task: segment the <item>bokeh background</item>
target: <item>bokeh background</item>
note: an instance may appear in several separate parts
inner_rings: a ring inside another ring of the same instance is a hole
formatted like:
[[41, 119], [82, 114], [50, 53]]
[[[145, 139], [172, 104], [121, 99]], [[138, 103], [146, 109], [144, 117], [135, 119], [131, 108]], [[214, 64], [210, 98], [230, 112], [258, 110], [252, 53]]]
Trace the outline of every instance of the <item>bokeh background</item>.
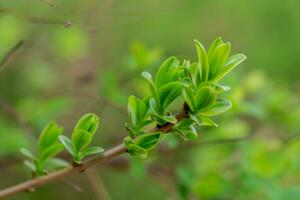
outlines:
[[31, 178], [30, 173], [23, 164], [24, 159], [19, 152], [20, 147], [34, 148], [39, 132], [47, 122], [54, 120], [65, 127], [65, 134], [69, 134], [78, 118], [86, 112], [96, 112], [101, 118], [101, 126], [94, 141], [95, 144], [108, 148], [120, 143], [127, 134], [124, 125], [127, 119], [126, 109], [127, 99], [131, 93], [141, 97], [149, 92], [146, 82], [139, 76], [142, 70], [154, 71], [164, 59], [173, 55], [181, 59], [197, 60], [192, 39], [198, 39], [207, 46], [218, 36], [232, 43], [234, 53], [244, 52], [249, 58], [230, 76], [223, 82], [233, 87], [228, 96], [233, 103], [233, 109], [214, 120], [220, 124], [218, 128], [200, 128], [198, 139], [190, 143], [184, 143], [171, 135], [166, 138], [161, 146], [146, 160], [140, 160], [129, 156], [125, 156], [89, 170], [85, 173], [46, 185], [29, 194], [19, 194], [13, 198], [17, 200], [104, 199], [120, 200], [125, 199], [161, 199], [254, 200], [262, 199], [271, 200], [300, 200], [300, 102], [299, 98], [300, 58], [300, 1], [294, 0], [175, 0], [171, 1], [149, 0], [25, 0], [0, 0], [0, 7], [0, 189]]

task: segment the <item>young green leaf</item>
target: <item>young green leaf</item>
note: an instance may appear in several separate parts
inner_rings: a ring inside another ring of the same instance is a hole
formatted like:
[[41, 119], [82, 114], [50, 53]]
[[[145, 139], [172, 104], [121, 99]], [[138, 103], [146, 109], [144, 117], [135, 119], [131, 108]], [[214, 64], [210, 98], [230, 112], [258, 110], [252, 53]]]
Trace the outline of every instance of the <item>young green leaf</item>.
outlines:
[[216, 100], [216, 93], [214, 88], [209, 86], [204, 85], [204, 86], [198, 88], [196, 92], [194, 97], [195, 105], [196, 112], [202, 108], [204, 108], [209, 105]]
[[128, 113], [131, 124], [134, 128], [138, 130], [139, 128], [143, 128], [140, 126], [144, 124], [143, 123], [146, 117], [147, 111], [148, 111], [147, 108], [146, 104], [141, 100], [132, 95], [128, 98]]
[[217, 99], [214, 103], [207, 107], [203, 109], [199, 112], [201, 115], [210, 117], [211, 116], [215, 116], [227, 111], [228, 110], [232, 107], [232, 106], [231, 102], [225, 99]]
[[230, 90], [231, 88], [229, 86], [218, 84], [214, 84], [215, 89], [217, 94], [221, 94], [222, 93]]
[[53, 170], [57, 170], [63, 168], [64, 168], [70, 165], [68, 162], [62, 159], [56, 158], [52, 158], [48, 160], [47, 160], [44, 165], [48, 167], [46, 168], [52, 171]]
[[191, 64], [189, 68], [188, 75], [190, 77], [187, 77], [191, 80], [192, 86], [192, 88], [190, 89], [195, 89], [201, 82], [200, 66], [199, 63], [195, 63]]
[[84, 130], [80, 129], [75, 129], [72, 135], [72, 142], [75, 152], [77, 153], [81, 151], [91, 143], [93, 136], [93, 134]]
[[185, 87], [183, 91], [183, 96], [185, 100], [188, 105], [189, 109], [193, 112], [196, 112], [196, 108], [195, 104], [194, 95], [191, 89], [192, 88], [186, 87]]
[[187, 140], [191, 140], [196, 139], [198, 135], [195, 127], [192, 123], [191, 125], [190, 122], [187, 122], [187, 124], [183, 124], [179, 126], [176, 126], [175, 129], [180, 135], [183, 138], [181, 139]]
[[36, 165], [31, 161], [25, 160], [24, 162], [25, 166], [27, 166], [32, 172], [36, 172], [37, 170]]
[[220, 80], [233, 70], [236, 67], [241, 63], [247, 58], [244, 54], [237, 54], [230, 57], [225, 65], [225, 67], [221, 69], [213, 79], [213, 81], [217, 82], [218, 81]]
[[199, 126], [211, 126], [218, 127], [218, 125], [210, 119], [210, 118], [199, 115], [190, 114], [190, 118]]
[[155, 133], [148, 133], [141, 136], [137, 138], [137, 141], [136, 139], [135, 144], [139, 146], [144, 149], [148, 150], [148, 151], [153, 149], [158, 143], [160, 139], [161, 135], [161, 133], [159, 132]]
[[224, 43], [221, 37], [219, 37], [215, 39], [210, 46], [207, 54], [209, 60], [211, 60], [214, 53], [216, 49], [219, 45], [224, 44]]
[[153, 96], [157, 95], [156, 94], [156, 88], [152, 77], [151, 74], [150, 74], [147, 72], [142, 72], [141, 75], [148, 81], [150, 88], [150, 90]]
[[36, 160], [36, 157], [33, 155], [31, 151], [25, 148], [21, 148], [20, 151], [23, 155], [31, 159], [32, 160]]
[[102, 153], [104, 150], [103, 148], [94, 146], [95, 147], [88, 147], [84, 150], [82, 151], [82, 155], [83, 157], [96, 154]]
[[80, 118], [76, 125], [72, 134], [71, 139], [73, 146], [75, 152], [78, 153], [90, 144], [94, 135], [98, 128], [99, 124], [99, 118], [96, 114], [90, 113], [87, 114]]
[[39, 156], [39, 162], [43, 163], [44, 162], [48, 159], [52, 158], [53, 157], [63, 150], [63, 145], [58, 143], [57, 143], [53, 145], [52, 145], [42, 152]]
[[158, 89], [165, 84], [173, 81], [177, 80], [179, 73], [179, 61], [174, 57], [170, 57], [160, 66], [156, 74], [155, 81], [156, 88]]
[[156, 120], [158, 124], [163, 125], [167, 123], [171, 123], [175, 124], [177, 121], [176, 117], [173, 115], [161, 115], [154, 113], [153, 116]]
[[148, 152], [148, 151], [139, 146], [135, 144], [129, 144], [127, 147], [127, 149], [129, 153], [142, 159], [143, 159], [147, 158]]
[[219, 71], [221, 69], [222, 69], [225, 64], [225, 63], [227, 60], [231, 50], [231, 44], [229, 43], [223, 43], [225, 44], [220, 44], [215, 50], [209, 62], [210, 71], [209, 74], [209, 80], [212, 80]]
[[140, 74], [148, 81], [150, 85], [154, 87], [154, 82], [152, 77], [151, 74], [145, 71]]
[[89, 114], [86, 114], [82, 117], [80, 118], [75, 127], [74, 130], [83, 130], [89, 133], [93, 134], [97, 131], [99, 124], [99, 117], [95, 114], [91, 113], [87, 113]]
[[209, 72], [209, 65], [207, 56], [206, 51], [204, 47], [199, 41], [195, 40], [194, 40], [197, 52], [199, 64], [199, 71], [201, 78], [202, 81], [206, 81], [208, 80]]
[[52, 122], [48, 124], [47, 125], [42, 132], [39, 138], [38, 147], [38, 152], [41, 153], [45, 150], [52, 145], [56, 144], [58, 139], [59, 135], [61, 135], [63, 128], [58, 126], [55, 122]]
[[164, 114], [162, 110], [160, 109], [159, 104], [158, 104], [156, 99], [155, 98], [151, 98], [149, 101], [150, 109], [151, 107], [152, 112], [158, 115], [162, 115]]
[[161, 109], [162, 107], [162, 109], [164, 113], [166, 109], [182, 92], [182, 87], [183, 87], [181, 83], [177, 81], [173, 82], [170, 82], [162, 86], [158, 91], [159, 98], [160, 102], [159, 101]]
[[67, 137], [63, 135], [62, 134], [59, 138], [60, 141], [64, 146], [69, 153], [73, 156], [75, 155], [74, 147], [73, 146], [72, 141]]

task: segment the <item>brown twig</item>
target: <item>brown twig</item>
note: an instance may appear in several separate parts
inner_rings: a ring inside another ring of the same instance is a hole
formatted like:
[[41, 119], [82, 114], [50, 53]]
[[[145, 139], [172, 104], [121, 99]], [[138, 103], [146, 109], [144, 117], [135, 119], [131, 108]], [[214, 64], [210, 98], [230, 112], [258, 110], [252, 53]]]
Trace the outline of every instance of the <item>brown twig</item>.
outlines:
[[8, 52], [4, 57], [0, 63], [0, 71], [4, 69], [5, 65], [12, 57], [17, 51], [24, 43], [24, 41], [19, 41], [13, 48], [8, 51]]
[[34, 127], [29, 123], [25, 121], [23, 117], [19, 114], [11, 104], [2, 97], [0, 95], [0, 109], [2, 109], [7, 115], [9, 117], [23, 130], [23, 132], [28, 139], [29, 137], [30, 144], [33, 145], [35, 141], [35, 138], [33, 134], [35, 131], [34, 132]]
[[63, 21], [62, 20], [50, 19], [34, 16], [27, 15], [20, 13], [17, 11], [13, 9], [6, 8], [4, 9], [0, 9], [0, 13], [7, 13], [12, 14], [16, 16], [20, 17], [32, 23], [50, 24], [51, 25], [62, 25], [67, 28], [67, 27], [71, 26], [71, 22], [67, 20]]
[[96, 168], [91, 168], [86, 174], [89, 182], [97, 200], [111, 200], [111, 198], [100, 176], [95, 169]]
[[23, 191], [25, 191], [30, 188], [36, 188], [45, 184], [62, 178], [73, 173], [79, 173], [84, 169], [86, 169], [97, 164], [99, 164], [118, 156], [126, 152], [126, 148], [121, 144], [112, 148], [107, 151], [101, 156], [93, 158], [90, 159], [83, 163], [80, 167], [76, 167], [70, 166], [58, 171], [49, 174], [32, 180], [27, 181], [0, 191], [0, 199], [3, 199]]
[[[0, 200], [5, 198], [16, 194], [23, 191], [27, 191], [32, 188], [36, 188], [45, 184], [65, 177], [73, 173], [80, 173], [91, 167], [104, 162], [112, 159], [127, 152], [126, 148], [123, 144], [119, 144], [103, 153], [103, 155], [89, 159], [83, 163], [79, 166], [70, 166], [60, 170], [41, 177], [30, 180], [8, 188], [0, 191]], [[175, 116], [179, 122], [184, 118], [189, 116], [186, 114], [188, 113], [186, 103], [181, 112]], [[156, 128], [158, 130], [164, 133], [169, 132], [175, 124], [168, 123], [164, 126]]]

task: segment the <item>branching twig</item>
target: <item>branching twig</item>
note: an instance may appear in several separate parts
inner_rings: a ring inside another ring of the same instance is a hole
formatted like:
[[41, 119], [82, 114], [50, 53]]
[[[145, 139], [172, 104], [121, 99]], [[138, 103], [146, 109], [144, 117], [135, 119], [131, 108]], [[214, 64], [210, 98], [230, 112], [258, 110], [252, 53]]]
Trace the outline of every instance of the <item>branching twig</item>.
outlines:
[[[127, 152], [127, 150], [123, 144], [119, 144], [103, 153], [103, 155], [96, 157], [90, 159], [84, 162], [80, 165], [74, 166], [70, 166], [58, 171], [49, 174], [32, 180], [27, 181], [0, 191], [0, 199], [2, 199], [16, 194], [23, 191], [27, 191], [32, 188], [36, 188], [45, 184], [62, 178], [73, 173], [80, 173], [89, 168], [93, 166], [104, 162], [112, 159]], [[180, 121], [188, 116], [187, 107], [185, 104], [184, 107], [180, 113], [178, 113], [176, 117], [178, 121]], [[161, 127], [157, 128], [158, 131], [165, 133], [169, 132], [175, 124], [167, 123], [166, 125]]]
[[107, 151], [101, 156], [89, 159], [81, 165], [76, 167], [70, 166], [58, 171], [49, 174], [32, 180], [27, 181], [0, 191], [0, 199], [3, 199], [23, 191], [26, 191], [31, 188], [36, 188], [45, 184], [62, 178], [73, 173], [79, 173], [90, 167], [100, 163], [102, 163], [126, 152], [126, 148], [121, 144], [115, 147], [114, 147]]

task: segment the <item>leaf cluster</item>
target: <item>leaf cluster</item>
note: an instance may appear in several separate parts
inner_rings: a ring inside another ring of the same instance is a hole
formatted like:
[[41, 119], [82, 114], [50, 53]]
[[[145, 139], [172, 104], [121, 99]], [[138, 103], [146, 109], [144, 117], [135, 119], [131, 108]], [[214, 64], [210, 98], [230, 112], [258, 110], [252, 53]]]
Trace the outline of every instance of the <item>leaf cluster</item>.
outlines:
[[[173, 57], [168, 58], [158, 69], [154, 76], [147, 72], [143, 72], [142, 75], [148, 82], [150, 89], [150, 95], [142, 99], [140, 99], [132, 95], [128, 99], [128, 109], [129, 121], [126, 126], [131, 135], [125, 138], [124, 143], [130, 153], [143, 158], [147, 157], [147, 153], [157, 145], [162, 135], [162, 131], [158, 128], [153, 131], [146, 131], [151, 124], [157, 127], [163, 127], [172, 123], [171, 133], [178, 134], [185, 140], [195, 139], [197, 136], [197, 128], [200, 126], [218, 126], [211, 118], [225, 112], [231, 108], [231, 101], [221, 97], [222, 93], [229, 91], [231, 87], [218, 83], [222, 79], [238, 65], [246, 59], [245, 54], [238, 54], [230, 56], [231, 46], [230, 42], [225, 42], [219, 37], [213, 41], [208, 50], [198, 41], [194, 40], [198, 57], [198, 61], [192, 63], [188, 60], [183, 60], [181, 63], [177, 58]], [[183, 98], [187, 107], [187, 117], [179, 121], [173, 113], [169, 110], [169, 106], [178, 98]]]
[[21, 149], [21, 153], [28, 158], [24, 163], [33, 173], [33, 174], [38, 176], [43, 175], [53, 168], [65, 167], [68, 163], [61, 159], [55, 158], [55, 156], [61, 152], [65, 148], [72, 156], [74, 163], [80, 164], [83, 158], [87, 156], [100, 153], [104, 151], [104, 149], [100, 147], [95, 146], [91, 147], [89, 145], [92, 141], [94, 135], [98, 128], [99, 124], [99, 117], [92, 113], [88, 113], [79, 119], [73, 131], [72, 135], [70, 139], [62, 134], [63, 130], [64, 129], [54, 122], [48, 123], [42, 132], [39, 137], [36, 155], [29, 150], [24, 148]]

